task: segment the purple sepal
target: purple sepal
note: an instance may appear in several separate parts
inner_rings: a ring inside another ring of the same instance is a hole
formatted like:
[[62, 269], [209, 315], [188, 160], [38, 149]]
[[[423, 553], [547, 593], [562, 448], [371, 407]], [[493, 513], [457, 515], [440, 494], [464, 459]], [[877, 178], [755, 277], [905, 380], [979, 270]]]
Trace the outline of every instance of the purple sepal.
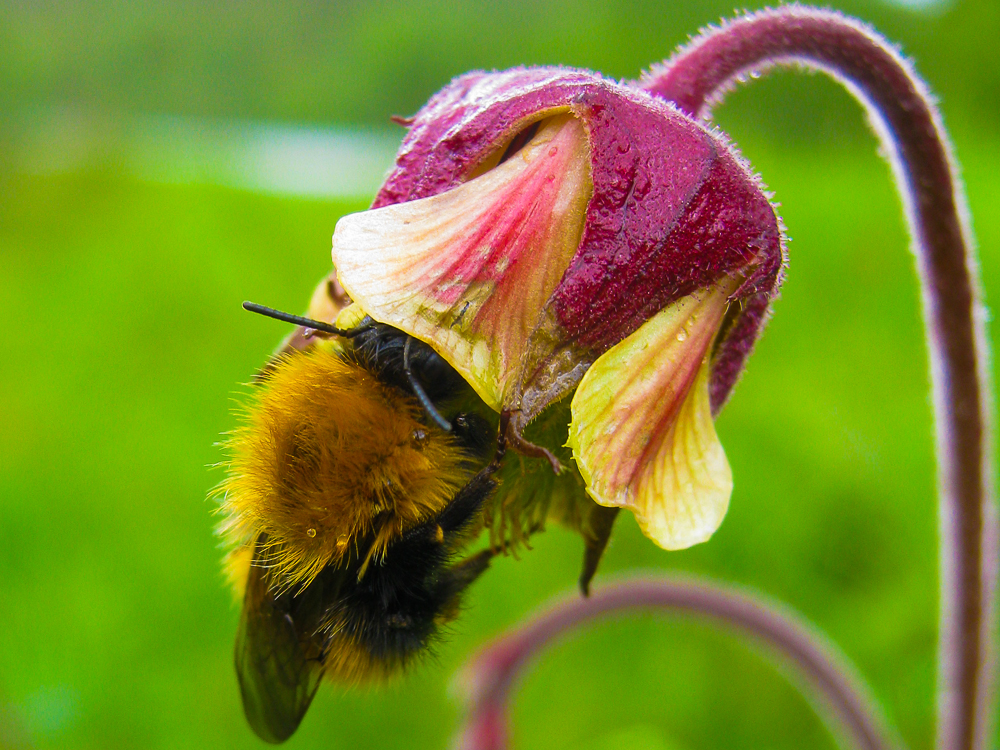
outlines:
[[783, 262], [783, 244], [778, 219], [758, 181], [722, 138], [655, 96], [585, 71], [560, 68], [536, 68], [462, 75], [433, 97], [414, 119], [391, 172], [372, 205], [376, 207], [433, 196], [462, 183], [494, 152], [530, 123], [555, 110], [571, 110], [585, 125], [589, 140], [593, 187], [579, 248], [547, 305], [569, 341], [598, 355], [623, 339], [663, 307], [732, 273], [744, 278], [735, 297], [744, 301], [764, 295], [765, 306], [732, 325], [727, 333], [747, 338], [722, 344], [716, 351], [723, 356], [713, 374], [713, 405], [721, 405], [740, 371], [766, 313], [766, 302], [776, 289]]
[[414, 118], [397, 156], [396, 164], [374, 200], [372, 208], [428, 197], [439, 194], [462, 183], [480, 162], [527, 124], [538, 119], [548, 110], [567, 107], [585, 89], [608, 84], [592, 73], [563, 68], [519, 68], [500, 73], [473, 72], [460, 76], [431, 98]]

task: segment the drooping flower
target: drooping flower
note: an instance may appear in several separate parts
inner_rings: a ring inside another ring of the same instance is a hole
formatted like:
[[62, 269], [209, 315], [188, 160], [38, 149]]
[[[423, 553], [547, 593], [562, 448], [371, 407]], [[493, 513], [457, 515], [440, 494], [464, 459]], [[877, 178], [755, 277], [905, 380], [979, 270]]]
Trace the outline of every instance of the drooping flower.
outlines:
[[[393, 419], [382, 448], [427, 439], [425, 426], [464, 435], [452, 456], [457, 486], [488, 441], [489, 420], [454, 408], [482, 407], [451, 369], [437, 366], [444, 356], [500, 415], [501, 437], [525, 456], [551, 458], [568, 445], [580, 484], [600, 504], [578, 504], [571, 485], [530, 488], [525, 501], [512, 492], [498, 454], [461, 488], [432, 492], [430, 505], [402, 518], [384, 456], [362, 444], [375, 420], [363, 413], [346, 436], [347, 452], [327, 438], [342, 431], [334, 418], [311, 444], [334, 471], [299, 471], [324, 489], [348, 478], [348, 505], [320, 519], [305, 487], [277, 488], [278, 506], [235, 463], [220, 493], [227, 507], [231, 578], [246, 589], [236, 660], [248, 720], [264, 740], [278, 743], [294, 732], [322, 676], [378, 676], [403, 666], [459, 608], [458, 595], [485, 569], [496, 548], [453, 563], [451, 557], [475, 536], [484, 506], [529, 524], [548, 515], [575, 524], [588, 540], [583, 583], [589, 578], [618, 508], [631, 507], [647, 533], [665, 547], [683, 547], [711, 535], [725, 511], [732, 480], [712, 422], [742, 369], [779, 284], [784, 252], [778, 222], [751, 174], [721, 139], [650, 95], [666, 96], [694, 117], [748, 72], [790, 62], [834, 73], [868, 107], [906, 204], [923, 283], [937, 420], [943, 567], [938, 746], [974, 747], [990, 734], [995, 711], [995, 634], [989, 616], [996, 599], [997, 518], [988, 451], [991, 435], [982, 308], [957, 176], [939, 116], [911, 66], [876, 32], [836, 13], [792, 5], [751, 14], [707, 31], [645, 80], [646, 93], [577, 71], [540, 70], [466, 76], [453, 82], [420, 113], [373, 211], [342, 224], [333, 252], [357, 305], [331, 275], [316, 291], [306, 320], [278, 313], [279, 319], [316, 327], [349, 342], [369, 335], [385, 356], [365, 360], [366, 344], [330, 342], [331, 367], [359, 367], [347, 378], [305, 368], [323, 393], [346, 384], [379, 405], [397, 400], [414, 420], [408, 436]], [[883, 748], [901, 744], [834, 653], [786, 612], [711, 583], [632, 582], [560, 607], [492, 650], [474, 675], [475, 707], [461, 747], [500, 747], [506, 741], [504, 709], [517, 672], [534, 650], [577, 623], [622, 607], [672, 606], [708, 615], [769, 640], [819, 678], [817, 685], [858, 744]], [[456, 389], [443, 417], [406, 361], [412, 346]], [[384, 534], [380, 565], [337, 553], [337, 523], [346, 520], [359, 547]], [[273, 534], [279, 547], [311, 553], [301, 537], [315, 540], [327, 564], [301, 557], [285, 570], [268, 552]], [[303, 427], [347, 411], [306, 395], [298, 403]], [[297, 366], [313, 356], [311, 331], [299, 328], [280, 353]], [[293, 507], [316, 518], [282, 540], [292, 523], [265, 526]], [[300, 469], [305, 453], [278, 448], [279, 470]], [[279, 383], [291, 366], [278, 357], [260, 379]], [[368, 382], [387, 374], [392, 395], [385, 398]], [[357, 478], [381, 472], [381, 482], [361, 487]], [[562, 419], [565, 438], [553, 440], [552, 427]], [[228, 489], [253, 497], [229, 504]], [[302, 585], [283, 589], [282, 573]], [[336, 319], [343, 331], [315, 322]], [[375, 522], [363, 523], [366, 504]]]
[[527, 455], [553, 457], [550, 446], [530, 444], [522, 435], [528, 424], [552, 404], [572, 395], [568, 444], [589, 496], [601, 506], [632, 509], [644, 533], [665, 549], [683, 548], [707, 539], [723, 520], [732, 487], [730, 471], [712, 419], [727, 397], [756, 338], [782, 274], [783, 244], [778, 218], [755, 176], [723, 138], [646, 92], [581, 71], [543, 68], [464, 75], [436, 95], [413, 119], [395, 165], [370, 210], [342, 218], [333, 237], [333, 260], [341, 284], [355, 304], [340, 315], [355, 319], [360, 311], [430, 344], [501, 416], [509, 446]]

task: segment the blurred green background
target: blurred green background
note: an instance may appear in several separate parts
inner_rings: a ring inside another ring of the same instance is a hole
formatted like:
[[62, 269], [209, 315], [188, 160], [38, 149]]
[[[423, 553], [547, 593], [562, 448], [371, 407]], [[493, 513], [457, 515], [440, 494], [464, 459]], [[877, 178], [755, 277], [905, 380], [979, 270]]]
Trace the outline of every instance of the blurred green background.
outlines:
[[[240, 311], [244, 298], [299, 311], [329, 264], [330, 236], [339, 215], [366, 207], [402, 135], [388, 115], [410, 113], [453, 76], [469, 69], [562, 63], [629, 79], [732, 8], [725, 0], [686, 3], [571, 0], [506, 5], [494, 2], [99, 2], [13, 3], [0, 4], [0, 423], [0, 746], [15, 748], [229, 748], [258, 746], [242, 715], [230, 657], [238, 612], [223, 584], [208, 490], [220, 480], [218, 435], [232, 427], [234, 398], [286, 329]], [[932, 746], [937, 586], [934, 476], [926, 362], [913, 269], [897, 196], [858, 105], [826, 77], [779, 72], [733, 93], [715, 115], [775, 193], [791, 238], [791, 266], [774, 318], [718, 427], [737, 482], [729, 515], [712, 542], [684, 552], [664, 553], [642, 537], [631, 518], [621, 518], [598, 580], [641, 569], [693, 572], [744, 584], [785, 601], [823, 629], [859, 667], [911, 748]], [[640, 615], [596, 626], [548, 653], [522, 686], [515, 708], [517, 748], [819, 748], [836, 746], [809, 704], [761, 652], [716, 629], [673, 617]], [[467, 611], [432, 658], [389, 689], [352, 692], [323, 688], [289, 748], [443, 748], [460, 717], [448, 681], [474, 649], [577, 580], [580, 540], [551, 527], [520, 560], [500, 559], [470, 594]], [[995, 0], [969, 0], [919, 7], [845, 0], [837, 6], [872, 23], [910, 55], [938, 98], [962, 165], [988, 302], [1000, 298], [1000, 8]]]

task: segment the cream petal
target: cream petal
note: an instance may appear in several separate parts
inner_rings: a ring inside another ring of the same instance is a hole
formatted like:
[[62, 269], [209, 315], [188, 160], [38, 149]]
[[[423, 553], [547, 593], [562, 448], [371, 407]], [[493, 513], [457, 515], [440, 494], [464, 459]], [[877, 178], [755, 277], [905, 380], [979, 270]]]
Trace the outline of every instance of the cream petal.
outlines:
[[569, 443], [590, 495], [601, 505], [631, 509], [644, 533], [664, 549], [682, 549], [707, 540], [720, 524], [726, 512], [732, 488], [731, 471], [713, 425], [708, 392], [710, 349], [737, 284], [731, 280], [694, 294], [662, 310], [631, 335], [599, 357], [581, 381], [571, 405]]
[[506, 162], [463, 185], [436, 196], [347, 216], [338, 222], [333, 240], [333, 257], [342, 285], [353, 300], [373, 318], [398, 328], [432, 345], [477, 391], [488, 404], [500, 410], [507, 389], [517, 382], [530, 334], [538, 323], [540, 314], [579, 245], [587, 203], [592, 192], [587, 137], [581, 122], [569, 114], [560, 114], [545, 120], [533, 140]]

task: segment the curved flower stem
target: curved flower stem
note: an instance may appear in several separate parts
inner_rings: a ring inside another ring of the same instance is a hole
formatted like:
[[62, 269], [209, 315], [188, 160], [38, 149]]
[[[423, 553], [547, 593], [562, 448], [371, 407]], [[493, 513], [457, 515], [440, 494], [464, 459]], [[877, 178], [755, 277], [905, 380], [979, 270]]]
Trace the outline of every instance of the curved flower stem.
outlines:
[[825, 639], [792, 613], [752, 595], [706, 581], [664, 578], [637, 579], [602, 588], [589, 598], [570, 597], [488, 647], [464, 670], [460, 683], [470, 702], [469, 718], [456, 746], [462, 750], [499, 750], [507, 747], [507, 718], [510, 693], [516, 679], [529, 660], [559, 636], [585, 622], [623, 610], [643, 608], [667, 608], [698, 615], [752, 635], [788, 659], [807, 677], [828, 709], [829, 715], [859, 749], [878, 750], [901, 747], [894, 734], [890, 731], [873, 699], [846, 662]]
[[775, 64], [799, 64], [829, 72], [862, 101], [890, 158], [910, 224], [921, 278], [925, 323], [928, 333], [935, 414], [941, 536], [941, 595], [937, 748], [984, 748], [991, 744], [995, 706], [995, 603], [998, 557], [996, 511], [991, 464], [991, 409], [984, 319], [964, 203], [941, 122], [925, 88], [912, 69], [888, 43], [869, 28], [835, 13], [792, 6], [753, 14], [705, 32], [662, 67], [654, 70], [643, 80], [644, 88], [677, 104], [691, 116], [702, 116], [739, 77]]

